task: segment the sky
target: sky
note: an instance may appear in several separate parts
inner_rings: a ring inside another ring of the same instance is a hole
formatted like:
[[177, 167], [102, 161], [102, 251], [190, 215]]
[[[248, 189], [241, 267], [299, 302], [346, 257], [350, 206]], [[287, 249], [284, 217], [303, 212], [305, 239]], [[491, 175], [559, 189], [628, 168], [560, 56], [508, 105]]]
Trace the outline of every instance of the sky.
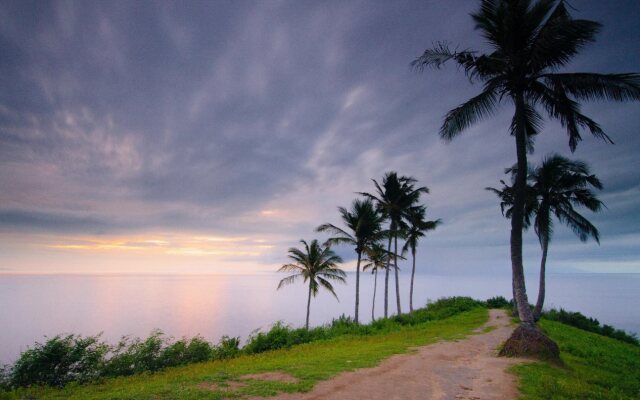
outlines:
[[[143, 1], [1, 1], [0, 7], [0, 273], [250, 273], [274, 270], [286, 261], [287, 249], [302, 239], [327, 238], [313, 231], [320, 223], [340, 223], [337, 206], [349, 206], [358, 192], [374, 190], [371, 178], [379, 181], [387, 170], [414, 177], [431, 192], [423, 197], [429, 219], [441, 218], [444, 224], [425, 238], [418, 248], [418, 269], [436, 274], [509, 273], [509, 221], [502, 217], [496, 197], [483, 189], [505, 178], [502, 170], [515, 162], [515, 143], [506, 131], [513, 109], [506, 103], [495, 116], [473, 126], [449, 144], [440, 140], [437, 133], [446, 113], [481, 90], [453, 66], [416, 73], [409, 63], [437, 41], [445, 41], [455, 48], [488, 50], [468, 16], [478, 7], [476, 1], [210, 1], [169, 2]], [[586, 161], [605, 185], [600, 197], [608, 207], [599, 214], [585, 214], [601, 231], [601, 243], [581, 243], [570, 231], [558, 225], [549, 251], [549, 272], [640, 272], [640, 134], [640, 103], [584, 103], [583, 111], [602, 125], [615, 146], [586, 135], [573, 155], [566, 136], [557, 122], [546, 122], [530, 160], [537, 164], [550, 152]], [[640, 71], [640, 2], [635, 0], [597, 1], [571, 0], [573, 16], [600, 21], [604, 26], [597, 39], [563, 70], [610, 73]], [[525, 234], [525, 269], [535, 273], [541, 251], [533, 231]], [[354, 249], [337, 248], [352, 269]]]

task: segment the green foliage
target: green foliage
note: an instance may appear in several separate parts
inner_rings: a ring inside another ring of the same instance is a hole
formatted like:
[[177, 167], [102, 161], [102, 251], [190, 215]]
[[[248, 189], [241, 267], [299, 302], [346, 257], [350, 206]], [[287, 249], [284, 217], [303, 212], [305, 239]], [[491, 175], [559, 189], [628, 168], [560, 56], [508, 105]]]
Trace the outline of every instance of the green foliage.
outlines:
[[225, 359], [237, 356], [240, 352], [239, 339], [223, 336], [217, 346], [198, 336], [188, 339], [184, 338], [176, 341], [166, 337], [160, 330], [154, 330], [146, 340], [124, 337], [114, 346], [101, 342], [99, 335], [85, 337], [74, 335], [56, 336], [23, 352], [13, 366], [6, 366], [0, 369], [0, 388], [14, 388], [41, 385], [60, 387], [70, 382], [87, 383], [110, 377], [126, 376], [144, 372], [154, 372], [170, 367], [212, 360]]
[[557, 322], [542, 319], [539, 324], [544, 330], [560, 347], [564, 368], [546, 363], [527, 363], [514, 367], [513, 370], [520, 378], [521, 399], [560, 399], [636, 399], [640, 397], [640, 347], [592, 333]]
[[488, 308], [511, 308], [513, 305], [512, 301], [508, 300], [502, 296], [498, 296], [487, 299], [485, 303]]
[[468, 297], [451, 297], [449, 298], [443, 298], [428, 304], [426, 308], [418, 309], [411, 313], [393, 316], [392, 320], [402, 325], [413, 325], [429, 321], [445, 319], [456, 314], [480, 307], [485, 305], [481, 302]]
[[562, 309], [558, 310], [552, 309], [544, 313], [543, 312], [543, 317], [549, 320], [556, 321], [579, 328], [580, 329], [606, 336], [625, 342], [639, 346], [640, 343], [637, 337], [622, 330], [616, 329], [606, 324], [601, 326], [599, 321], [597, 319], [589, 318], [578, 312], [569, 312]]
[[237, 337], [231, 337], [224, 335], [220, 340], [217, 346], [213, 350], [213, 359], [217, 360], [221, 360], [235, 357], [240, 354], [240, 339]]
[[349, 317], [343, 315], [326, 325], [307, 330], [302, 328], [296, 329], [287, 326], [279, 322], [273, 325], [268, 332], [254, 331], [242, 351], [247, 354], [254, 354], [282, 348], [288, 348], [295, 345], [334, 338], [344, 335], [352, 335], [367, 336], [397, 330], [404, 326], [416, 325], [430, 321], [441, 320], [463, 312], [484, 306], [483, 303], [467, 297], [453, 297], [439, 300], [411, 313], [378, 320], [366, 325], [362, 324], [357, 324]]
[[99, 377], [102, 371], [105, 355], [109, 349], [107, 345], [99, 341], [99, 336], [84, 337], [73, 335], [62, 336], [58, 335], [48, 340], [44, 343], [36, 343], [34, 347], [23, 352], [12, 368], [5, 370], [6, 384], [13, 387], [37, 385], [46, 385], [60, 387], [72, 381], [77, 381], [83, 383], [91, 381]]

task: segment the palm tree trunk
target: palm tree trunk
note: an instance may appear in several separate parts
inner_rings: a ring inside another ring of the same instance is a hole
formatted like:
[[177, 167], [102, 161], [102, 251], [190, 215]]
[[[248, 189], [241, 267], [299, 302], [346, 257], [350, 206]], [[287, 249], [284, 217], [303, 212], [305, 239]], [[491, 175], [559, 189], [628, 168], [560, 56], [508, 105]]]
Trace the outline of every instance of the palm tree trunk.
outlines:
[[515, 281], [512, 276], [512, 296], [513, 302], [512, 315], [513, 317], [517, 317], [518, 315], [518, 309], [515, 291]]
[[310, 283], [309, 288], [308, 298], [307, 307], [306, 322], [305, 327], [308, 331], [309, 327], [309, 322], [310, 306], [311, 294], [312, 292], [311, 285]]
[[546, 262], [548, 249], [548, 238], [544, 237], [542, 241], [542, 256], [540, 268], [540, 276], [539, 289], [538, 296], [535, 308], [533, 314], [535, 321], [539, 321], [544, 303], [546, 287], [545, 289]]
[[377, 277], [378, 271], [377, 267], [375, 267], [374, 276], [374, 290], [373, 294], [372, 311], [371, 315], [372, 321], [372, 323], [375, 319], [374, 313], [375, 307], [375, 303], [377, 284]]
[[399, 283], [398, 269], [397, 262], [397, 234], [396, 232], [394, 239], [395, 244], [394, 247], [394, 259], [395, 281], [396, 290], [397, 310], [397, 315], [402, 315], [401, 308], [400, 298]]
[[[384, 308], [384, 318], [388, 318], [388, 298], [389, 276], [389, 272], [391, 259], [389, 256], [387, 259], [387, 263], [385, 273], [385, 285]], [[391, 243], [392, 241], [391, 236], [389, 236], [387, 254], [390, 254], [391, 247]]]
[[510, 242], [512, 269], [513, 287], [518, 308], [519, 317], [522, 325], [530, 327], [535, 327], [535, 322], [528, 301], [524, 276], [522, 254], [522, 238], [524, 211], [524, 207], [526, 192], [527, 162], [525, 120], [526, 122], [525, 109], [525, 104], [522, 92], [516, 94], [515, 102], [516, 124], [516, 133], [517, 169], [513, 210], [511, 221], [511, 237]]
[[415, 249], [412, 249], [413, 262], [411, 278], [410, 287], [410, 312], [413, 312], [413, 290], [414, 286], [415, 266]]
[[361, 255], [361, 251], [358, 251], [357, 265], [356, 276], [356, 286], [355, 307], [355, 323], [358, 324], [359, 320], [359, 283], [360, 271]]

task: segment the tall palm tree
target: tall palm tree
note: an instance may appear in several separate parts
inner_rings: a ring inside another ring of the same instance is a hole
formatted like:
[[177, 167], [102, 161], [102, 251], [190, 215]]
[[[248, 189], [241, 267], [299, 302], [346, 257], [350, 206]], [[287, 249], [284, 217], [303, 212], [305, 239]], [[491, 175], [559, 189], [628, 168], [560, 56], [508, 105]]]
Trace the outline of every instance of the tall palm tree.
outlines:
[[513, 281], [520, 319], [524, 328], [533, 328], [535, 324], [532, 312], [528, 306], [522, 263], [522, 241], [527, 163], [527, 147], [532, 151], [534, 137], [540, 130], [543, 118], [539, 110], [543, 110], [549, 118], [558, 120], [568, 133], [570, 147], [573, 152], [581, 138], [580, 131], [587, 130], [596, 137], [611, 143], [609, 138], [595, 121], [581, 113], [578, 100], [640, 101], [640, 75], [635, 73], [620, 74], [564, 73], [556, 72], [570, 61], [586, 44], [593, 43], [601, 25], [593, 21], [573, 19], [562, 0], [481, 0], [479, 10], [471, 15], [479, 31], [492, 49], [485, 55], [471, 50], [452, 51], [446, 43], [438, 43], [411, 63], [418, 71], [430, 66], [438, 68], [450, 60], [463, 68], [470, 80], [481, 80], [485, 84], [481, 93], [447, 113], [440, 131], [441, 139], [451, 140], [474, 123], [493, 114], [502, 102], [513, 103], [514, 113], [509, 131], [516, 141], [517, 169], [514, 191], [514, 201], [511, 222], [511, 257]]
[[412, 270], [410, 288], [410, 312], [413, 312], [413, 295], [414, 281], [416, 262], [416, 250], [418, 242], [421, 238], [425, 236], [425, 232], [434, 230], [443, 222], [439, 219], [432, 221], [426, 221], [426, 206], [418, 206], [410, 209], [407, 217], [408, 223], [408, 228], [406, 232], [406, 241], [401, 252], [406, 253], [410, 248], [412, 255]]
[[[410, 208], [414, 206], [419, 200], [421, 193], [429, 193], [428, 188], [424, 187], [415, 188], [416, 179], [412, 177], [399, 176], [394, 171], [385, 173], [381, 185], [374, 179], [372, 179], [376, 188], [376, 195], [363, 192], [360, 194], [376, 202], [378, 208], [386, 218], [390, 219], [390, 234], [388, 238], [388, 247], [387, 251], [391, 253], [391, 248], [392, 238], [394, 241], [394, 263], [396, 292], [397, 312], [400, 316], [401, 310], [397, 257], [398, 252], [397, 243], [398, 236], [405, 225], [403, 220], [406, 216]], [[390, 264], [390, 258], [385, 271], [385, 287], [384, 318], [388, 317], [388, 288]]]
[[373, 322], [375, 319], [375, 305], [377, 286], [377, 277], [378, 271], [386, 269], [389, 264], [389, 260], [391, 256], [389, 252], [385, 250], [383, 244], [376, 242], [365, 250], [366, 257], [364, 261], [367, 263], [363, 265], [363, 271], [370, 269], [372, 274], [374, 275], [374, 285], [371, 316]]
[[[525, 229], [531, 224], [531, 218], [535, 216], [533, 225], [541, 246], [542, 254], [540, 268], [539, 290], [536, 305], [533, 312], [535, 321], [539, 319], [544, 303], [546, 288], [546, 264], [549, 244], [553, 234], [553, 214], [562, 223], [569, 226], [581, 241], [585, 242], [591, 237], [599, 243], [599, 233], [596, 227], [582, 215], [576, 211], [574, 207], [584, 207], [594, 212], [602, 210], [603, 204], [590, 188], [602, 190], [602, 184], [596, 176], [591, 174], [588, 165], [580, 160], [573, 161], [557, 154], [553, 154], [545, 158], [540, 166], [530, 168], [528, 175], [527, 194], [525, 204]], [[503, 214], [507, 217], [511, 216], [513, 201], [513, 187], [503, 183], [503, 190], [488, 188], [500, 197]]]
[[293, 283], [300, 278], [305, 282], [309, 281], [307, 308], [305, 328], [308, 329], [309, 325], [309, 317], [311, 296], [316, 296], [321, 286], [329, 291], [338, 299], [330, 280], [345, 283], [346, 274], [337, 266], [343, 260], [331, 250], [329, 246], [321, 246], [316, 239], [309, 244], [304, 240], [299, 241], [305, 246], [303, 250], [293, 247], [288, 250], [288, 256], [293, 262], [282, 266], [278, 271], [281, 272], [293, 272], [293, 274], [281, 280], [277, 288], [278, 290], [287, 285]]
[[360, 266], [363, 251], [371, 244], [375, 242], [381, 238], [383, 234], [381, 227], [384, 219], [383, 215], [379, 213], [373, 203], [368, 199], [357, 199], [352, 202], [351, 211], [341, 207], [338, 208], [342, 219], [349, 231], [346, 231], [332, 224], [322, 224], [316, 230], [319, 232], [329, 232], [337, 236], [327, 239], [326, 245], [339, 244], [347, 244], [355, 246], [355, 250], [357, 255], [355, 313], [354, 321], [358, 324], [359, 318], [359, 298]]

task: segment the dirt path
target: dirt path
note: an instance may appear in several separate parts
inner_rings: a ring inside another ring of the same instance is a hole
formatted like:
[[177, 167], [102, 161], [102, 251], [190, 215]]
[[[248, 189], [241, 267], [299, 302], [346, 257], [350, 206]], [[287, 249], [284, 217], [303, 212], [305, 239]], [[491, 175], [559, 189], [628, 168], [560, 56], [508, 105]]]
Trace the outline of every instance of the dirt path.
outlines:
[[382, 400], [407, 399], [450, 399], [454, 400], [515, 399], [518, 394], [515, 377], [504, 371], [510, 366], [523, 361], [515, 359], [497, 358], [495, 349], [507, 339], [513, 330], [509, 323], [509, 318], [503, 310], [490, 310], [490, 321], [477, 331], [482, 332], [487, 326], [496, 326], [494, 330], [455, 342], [442, 342], [418, 348], [416, 352], [393, 356], [383, 361], [379, 366], [340, 374], [332, 379], [318, 383], [309, 393], [284, 394], [271, 398], [279, 400], [352, 399], [378, 399]]

